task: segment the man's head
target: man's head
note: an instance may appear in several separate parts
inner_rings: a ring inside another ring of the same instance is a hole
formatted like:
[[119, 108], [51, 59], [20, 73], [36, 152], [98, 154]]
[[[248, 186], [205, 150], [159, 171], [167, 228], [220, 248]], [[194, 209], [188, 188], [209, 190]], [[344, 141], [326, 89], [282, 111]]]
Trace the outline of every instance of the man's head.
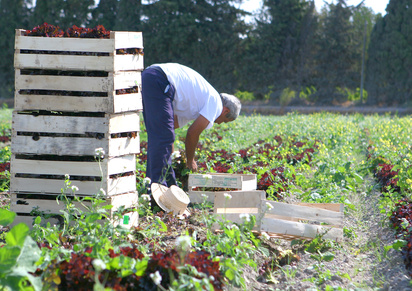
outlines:
[[223, 109], [222, 113], [215, 122], [219, 124], [223, 122], [229, 122], [235, 120], [239, 115], [241, 108], [241, 103], [239, 99], [233, 95], [231, 95], [226, 93], [222, 93], [220, 94], [222, 101], [223, 105]]

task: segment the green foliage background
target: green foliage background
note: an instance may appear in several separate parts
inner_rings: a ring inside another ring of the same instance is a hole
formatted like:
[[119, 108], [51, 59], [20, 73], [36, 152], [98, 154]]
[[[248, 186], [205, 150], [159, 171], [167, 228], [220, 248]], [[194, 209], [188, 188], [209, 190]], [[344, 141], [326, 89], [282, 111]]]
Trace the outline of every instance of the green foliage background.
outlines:
[[[362, 3], [357, 6], [348, 6], [345, 0], [339, 0], [325, 6], [320, 12], [315, 9], [314, 0], [263, 0], [260, 12], [250, 24], [243, 19], [248, 13], [237, 8], [243, 0], [230, 1], [226, 0], [153, 0], [149, 1], [133, 0], [100, 0], [98, 4], [93, 0], [36, 0], [20, 0], [12, 1], [0, 0], [0, 60], [0, 98], [12, 98], [14, 90], [14, 37], [16, 28], [30, 29], [45, 22], [66, 29], [73, 25], [91, 27], [101, 24], [108, 30], [142, 31], [144, 35], [145, 55], [145, 66], [161, 62], [177, 62], [190, 66], [205, 76], [218, 91], [232, 93], [239, 92], [251, 92], [257, 99], [263, 99], [269, 95], [272, 101], [279, 103], [281, 94], [287, 89], [296, 95], [287, 102], [326, 104], [351, 100], [345, 92], [356, 92], [360, 87], [363, 42], [366, 22], [366, 87], [370, 104], [391, 105], [408, 105], [411, 92], [411, 80], [412, 50], [409, 46], [412, 28], [410, 0], [390, 0], [386, 16], [376, 14]], [[301, 98], [303, 92], [307, 92], [307, 88], [314, 88], [309, 95], [305, 93], [305, 98]]]

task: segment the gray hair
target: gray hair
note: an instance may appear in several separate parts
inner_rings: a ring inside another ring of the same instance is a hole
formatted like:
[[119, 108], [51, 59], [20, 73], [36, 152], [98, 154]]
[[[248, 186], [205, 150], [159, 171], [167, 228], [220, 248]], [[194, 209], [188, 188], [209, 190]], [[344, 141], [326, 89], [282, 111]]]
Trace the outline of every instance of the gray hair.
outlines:
[[227, 118], [231, 120], [235, 120], [239, 115], [241, 108], [241, 103], [239, 99], [236, 96], [225, 93], [220, 93], [221, 98], [222, 100], [223, 106], [228, 108], [230, 112], [226, 115]]

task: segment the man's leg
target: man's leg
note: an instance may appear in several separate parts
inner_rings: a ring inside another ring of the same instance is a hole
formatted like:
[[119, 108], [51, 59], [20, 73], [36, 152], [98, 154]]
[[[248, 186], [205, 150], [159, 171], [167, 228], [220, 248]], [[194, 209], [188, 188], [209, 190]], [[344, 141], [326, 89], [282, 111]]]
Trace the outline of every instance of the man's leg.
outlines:
[[[151, 68], [142, 72], [142, 86], [143, 114], [148, 137], [147, 158], [147, 165], [146, 176], [150, 178], [153, 182], [162, 184], [166, 186], [176, 185], [176, 180], [174, 172], [171, 165], [172, 162], [171, 157], [173, 144], [175, 139], [174, 128], [174, 119], [172, 103], [175, 91], [163, 74]], [[168, 90], [164, 90], [168, 87]]]

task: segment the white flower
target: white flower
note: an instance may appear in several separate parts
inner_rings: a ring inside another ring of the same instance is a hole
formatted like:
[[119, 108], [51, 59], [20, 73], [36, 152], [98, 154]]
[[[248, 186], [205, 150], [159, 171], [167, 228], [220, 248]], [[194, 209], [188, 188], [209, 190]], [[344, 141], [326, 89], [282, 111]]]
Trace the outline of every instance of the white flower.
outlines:
[[175, 244], [178, 248], [186, 250], [186, 249], [190, 248], [191, 244], [191, 237], [189, 236], [178, 236], [180, 237], [176, 238]]
[[105, 155], [105, 152], [103, 148], [96, 148], [95, 151], [95, 157], [103, 159]]
[[270, 236], [265, 232], [261, 232], [261, 237], [266, 240], [269, 240], [270, 238]]
[[224, 193], [224, 195], [225, 199], [229, 200], [232, 199], [232, 195], [228, 193]]
[[155, 271], [157, 272], [150, 274], [150, 278], [152, 279], [155, 284], [155, 285], [159, 286], [160, 285], [162, 280], [162, 276], [160, 275], [159, 271]]
[[151, 179], [149, 177], [145, 177], [143, 180], [143, 183], [148, 185], [149, 184], [151, 183]]
[[179, 151], [174, 151], [171, 156], [172, 159], [175, 159], [181, 157], [181, 155]]
[[99, 192], [102, 196], [106, 196], [106, 191], [102, 188], [100, 188]]
[[94, 268], [97, 272], [99, 272], [106, 269], [106, 264], [100, 259], [94, 259], [92, 262], [92, 264]]
[[246, 213], [241, 213], [239, 216], [239, 217], [247, 222], [250, 222], [250, 215]]
[[79, 188], [77, 186], [73, 185], [71, 188], [72, 191], [75, 192], [79, 191]]
[[150, 201], [151, 197], [150, 199], [150, 195], [146, 194], [142, 194], [144, 195], [141, 195], [141, 198], [145, 201]]
[[272, 204], [268, 202], [266, 202], [266, 206], [268, 210], [270, 210], [274, 208]]
[[70, 180], [70, 175], [69, 174], [65, 174], [65, 180]]
[[212, 175], [208, 174], [205, 174], [201, 176], [203, 177], [201, 178], [208, 179], [206, 180], [211, 179], [213, 178]]
[[205, 194], [201, 194], [201, 196], [203, 199], [207, 199], [208, 197], [209, 196]]
[[231, 225], [229, 225], [228, 228], [231, 229], [239, 229], [237, 225], [233, 224]]

